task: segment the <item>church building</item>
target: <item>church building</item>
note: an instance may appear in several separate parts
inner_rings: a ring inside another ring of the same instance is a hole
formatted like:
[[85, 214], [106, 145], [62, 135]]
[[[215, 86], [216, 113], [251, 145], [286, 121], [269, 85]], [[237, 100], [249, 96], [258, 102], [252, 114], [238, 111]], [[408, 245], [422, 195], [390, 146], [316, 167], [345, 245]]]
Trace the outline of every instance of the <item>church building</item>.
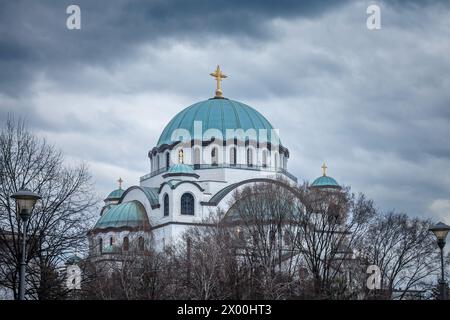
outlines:
[[[108, 195], [97, 222], [89, 234], [90, 256], [104, 257], [133, 249], [142, 250], [152, 247], [162, 251], [168, 245], [175, 243], [189, 226], [198, 225], [219, 208], [226, 212], [234, 190], [249, 184], [261, 182], [272, 182], [281, 178], [288, 184], [295, 185], [298, 179], [288, 171], [289, 150], [280, 140], [278, 132], [266, 118], [254, 108], [243, 103], [224, 97], [221, 88], [221, 80], [227, 77], [218, 67], [212, 74], [217, 83], [215, 97], [195, 103], [176, 114], [166, 126], [155, 145], [148, 153], [150, 172], [141, 177], [138, 185], [122, 190], [122, 179], [119, 179], [119, 188]], [[324, 171], [323, 176], [314, 181], [312, 186], [322, 188], [340, 188], [335, 180], [327, 176]]]

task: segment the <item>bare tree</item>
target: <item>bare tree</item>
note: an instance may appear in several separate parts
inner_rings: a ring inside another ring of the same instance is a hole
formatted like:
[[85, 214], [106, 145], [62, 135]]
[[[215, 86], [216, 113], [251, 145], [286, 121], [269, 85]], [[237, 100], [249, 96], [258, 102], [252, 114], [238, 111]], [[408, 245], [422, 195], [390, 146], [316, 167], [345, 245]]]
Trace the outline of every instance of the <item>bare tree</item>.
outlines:
[[369, 229], [366, 235], [363, 251], [368, 264], [376, 265], [380, 268], [382, 277], [381, 282], [382, 286], [381, 290], [385, 292], [387, 297], [391, 297], [395, 290], [399, 299], [404, 299], [412, 291], [423, 291], [431, 289], [436, 278], [440, 267], [436, 249], [436, 241], [433, 235], [429, 231], [430, 222], [416, 218], [411, 218], [404, 214], [391, 212], [384, 215], [379, 215]]
[[176, 288], [172, 293], [172, 298], [195, 299], [203, 300], [214, 299], [227, 299], [234, 298], [233, 291], [238, 273], [235, 267], [235, 263], [229, 230], [220, 224], [223, 214], [219, 210], [219, 214], [211, 213], [211, 216], [203, 221], [203, 225], [189, 228], [178, 242], [174, 244], [170, 250], [172, 270], [177, 271], [172, 274], [172, 287]]
[[[26, 293], [29, 298], [47, 299], [55, 297], [52, 283], [62, 281], [63, 277], [57, 274], [57, 270], [68, 253], [85, 245], [85, 234], [90, 226], [91, 210], [95, 205], [90, 178], [87, 168], [83, 163], [74, 167], [67, 166], [61, 153], [43, 139], [40, 139], [30, 132], [22, 120], [16, 121], [10, 116], [0, 134], [0, 248], [1, 252], [0, 285], [12, 290], [16, 299], [18, 292], [18, 273], [20, 262], [22, 237], [27, 236], [28, 241], [27, 252], [27, 274]], [[22, 188], [26, 188], [41, 195], [42, 199], [37, 203], [29, 221], [26, 235], [20, 232], [22, 222], [18, 217], [15, 203], [10, 199], [10, 195]]]
[[83, 271], [83, 280], [81, 296], [88, 299], [115, 300], [113, 299], [130, 300], [151, 300], [167, 298], [170, 287], [171, 278], [169, 274], [167, 259], [165, 253], [159, 252], [150, 249], [143, 252], [132, 250], [118, 255], [117, 259], [93, 264], [88, 261]]
[[87, 297], [99, 299], [201, 299], [353, 299], [370, 298], [365, 287], [367, 275], [365, 271], [369, 264], [376, 264], [382, 269], [383, 299], [390, 299], [396, 288], [400, 299], [405, 298], [414, 290], [434, 287], [430, 277], [436, 271], [435, 242], [428, 230], [428, 222], [393, 213], [384, 215], [375, 209], [372, 201], [367, 199], [363, 194], [355, 195], [348, 189], [314, 189], [307, 185], [289, 186], [284, 180], [271, 183], [260, 183], [251, 185], [234, 192], [227, 212], [218, 211], [210, 215], [201, 225], [189, 228], [178, 242], [158, 253], [151, 249], [144, 255], [124, 255], [119, 263], [107, 268], [97, 265], [89, 287]]
[[301, 213], [298, 217], [298, 240], [296, 244], [304, 259], [306, 269], [312, 280], [312, 291], [305, 296], [312, 298], [336, 298], [341, 299], [354, 298], [361, 288], [357, 286], [353, 287], [352, 277], [356, 274], [350, 271], [357, 270], [359, 261], [354, 253], [362, 242], [364, 235], [376, 213], [372, 201], [368, 200], [361, 194], [357, 196], [346, 189], [341, 190], [319, 189], [312, 189], [305, 185], [298, 190], [303, 194]]
[[334, 192], [309, 189], [307, 185], [300, 187], [288, 186], [284, 180], [276, 183], [259, 183], [244, 187], [233, 194], [228, 212], [218, 212], [213, 220], [204, 221], [208, 226], [201, 226], [189, 229], [184, 236], [175, 253], [175, 259], [178, 281], [178, 298], [211, 299], [222, 298], [245, 299], [337, 298], [355, 298], [361, 289], [363, 271], [359, 261], [352, 252], [361, 245], [363, 238], [375, 213], [372, 202], [361, 195], [357, 197], [346, 190]]
[[[297, 224], [300, 202], [298, 197], [292, 189], [280, 188], [280, 184], [260, 183], [246, 187], [240, 191], [235, 192], [231, 201], [231, 206], [224, 219], [223, 223], [233, 230], [232, 235], [235, 239], [232, 243], [240, 267], [245, 273], [245, 290], [241, 290], [244, 298], [281, 299], [292, 295], [293, 282], [299, 266], [299, 254], [294, 245], [298, 236], [297, 229]], [[280, 180], [279, 183], [287, 183]]]

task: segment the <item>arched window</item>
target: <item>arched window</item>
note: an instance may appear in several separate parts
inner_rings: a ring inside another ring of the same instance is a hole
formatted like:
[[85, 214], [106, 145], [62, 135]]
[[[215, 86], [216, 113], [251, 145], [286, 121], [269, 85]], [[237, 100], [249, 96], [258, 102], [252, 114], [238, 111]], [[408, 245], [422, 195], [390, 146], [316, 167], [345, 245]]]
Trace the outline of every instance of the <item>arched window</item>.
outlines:
[[145, 247], [145, 242], [143, 237], [139, 237], [138, 240], [138, 247], [139, 251], [144, 251]]
[[181, 148], [178, 152], [178, 163], [182, 164], [183, 162], [184, 164], [184, 150], [182, 149]]
[[126, 237], [124, 237], [123, 242], [123, 251], [128, 251], [129, 249], [129, 239], [126, 235]]
[[170, 166], [170, 154], [168, 151], [166, 154], [166, 168], [169, 168]]
[[253, 164], [253, 150], [250, 148], [248, 148], [247, 151], [247, 164], [248, 166], [252, 166]]
[[156, 155], [155, 160], [155, 170], [159, 170], [160, 165], [159, 162], [159, 155]]
[[211, 161], [212, 165], [218, 165], [218, 151], [216, 147], [213, 147], [211, 151]]
[[169, 198], [168, 194], [165, 194], [164, 197], [163, 201], [164, 209], [163, 207], [164, 211], [164, 216], [169, 216]]
[[184, 215], [194, 215], [194, 198], [192, 194], [188, 193], [184, 193], [181, 198], [181, 214]]
[[110, 237], [110, 246], [113, 246], [114, 242], [114, 238], [112, 237]]
[[235, 166], [237, 162], [237, 158], [236, 149], [237, 148], [233, 147], [230, 150], [230, 165]]
[[267, 167], [267, 150], [263, 150], [262, 153], [262, 165], [263, 167]]
[[99, 252], [102, 253], [103, 251], [103, 239], [101, 238], [100, 237], [98, 241], [99, 243]]
[[197, 146], [195, 149], [194, 147], [194, 157], [193, 162], [194, 164], [194, 168], [199, 168], [200, 164], [200, 150]]

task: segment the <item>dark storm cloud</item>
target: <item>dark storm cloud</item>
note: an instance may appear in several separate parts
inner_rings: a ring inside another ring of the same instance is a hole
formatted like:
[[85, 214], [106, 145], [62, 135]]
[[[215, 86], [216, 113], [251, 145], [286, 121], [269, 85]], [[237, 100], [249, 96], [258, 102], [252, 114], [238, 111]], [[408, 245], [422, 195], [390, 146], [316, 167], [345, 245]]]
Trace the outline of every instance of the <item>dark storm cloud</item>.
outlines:
[[[184, 38], [201, 44], [202, 39], [218, 36], [226, 36], [241, 37], [243, 42], [271, 36], [271, 31], [267, 27], [267, 22], [278, 17], [285, 18], [292, 18], [300, 16], [317, 16], [339, 5], [346, 1], [292, 1], [288, 0], [274, 1], [212, 1], [208, 0], [146, 1], [22, 1], [18, 1], [1, 1], [0, 6], [0, 91], [12, 95], [17, 95], [24, 91], [37, 72], [54, 73], [52, 76], [64, 81], [82, 64], [103, 65], [106, 69], [111, 64], [119, 63], [124, 56], [131, 60], [136, 45], [146, 41], [158, 42]], [[65, 10], [69, 4], [76, 4], [81, 7], [82, 31], [70, 31], [66, 29], [65, 22], [67, 17]]]

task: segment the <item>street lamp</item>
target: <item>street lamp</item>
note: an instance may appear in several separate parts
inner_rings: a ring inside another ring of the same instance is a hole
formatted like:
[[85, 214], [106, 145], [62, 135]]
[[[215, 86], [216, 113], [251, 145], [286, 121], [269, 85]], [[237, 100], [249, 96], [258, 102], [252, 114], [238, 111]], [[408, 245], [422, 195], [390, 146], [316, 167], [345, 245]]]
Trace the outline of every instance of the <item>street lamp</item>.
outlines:
[[41, 198], [38, 194], [34, 193], [29, 190], [25, 189], [21, 189], [9, 197], [12, 197], [16, 202], [18, 214], [23, 222], [23, 235], [22, 252], [20, 268], [19, 296], [19, 300], [24, 300], [25, 292], [26, 253], [26, 242], [27, 222], [30, 216], [34, 206], [37, 200]]
[[450, 226], [447, 225], [441, 222], [439, 222], [439, 223], [429, 228], [429, 231], [432, 231], [436, 237], [438, 241], [438, 245], [440, 249], [441, 257], [441, 278], [439, 282], [440, 282], [440, 293], [441, 297], [439, 297], [443, 300], [447, 299], [446, 294], [447, 293], [445, 280], [444, 273], [444, 256], [443, 249], [446, 243], [446, 238], [450, 230]]

